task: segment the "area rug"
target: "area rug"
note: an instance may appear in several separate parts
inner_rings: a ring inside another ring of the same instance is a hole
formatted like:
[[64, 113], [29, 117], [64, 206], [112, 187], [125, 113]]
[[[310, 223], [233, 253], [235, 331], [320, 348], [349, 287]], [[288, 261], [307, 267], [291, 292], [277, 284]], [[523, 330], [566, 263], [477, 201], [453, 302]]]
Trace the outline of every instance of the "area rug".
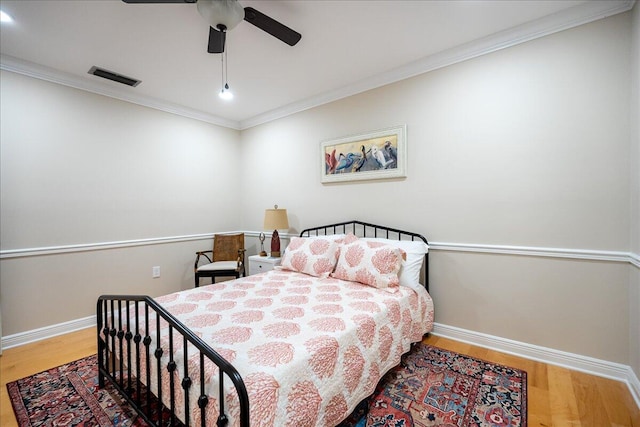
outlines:
[[[360, 404], [339, 427], [425, 427], [430, 426], [457, 427], [495, 426], [527, 427], [526, 372], [423, 344], [417, 344], [404, 356], [400, 365], [388, 372], [380, 382], [374, 394]], [[122, 396], [110, 385], [102, 389], [98, 388], [96, 355], [89, 357], [7, 384], [10, 397], [19, 426], [146, 426]]]
[[339, 427], [410, 427], [444, 426], [449, 427], [527, 427], [527, 375], [524, 371], [473, 358], [424, 344], [417, 344], [404, 356], [400, 365], [387, 373], [379, 383], [374, 393]]
[[109, 385], [100, 390], [98, 383], [97, 356], [93, 355], [7, 384], [9, 395], [19, 426], [76, 426], [80, 427], [107, 426], [147, 426], [117, 390]]

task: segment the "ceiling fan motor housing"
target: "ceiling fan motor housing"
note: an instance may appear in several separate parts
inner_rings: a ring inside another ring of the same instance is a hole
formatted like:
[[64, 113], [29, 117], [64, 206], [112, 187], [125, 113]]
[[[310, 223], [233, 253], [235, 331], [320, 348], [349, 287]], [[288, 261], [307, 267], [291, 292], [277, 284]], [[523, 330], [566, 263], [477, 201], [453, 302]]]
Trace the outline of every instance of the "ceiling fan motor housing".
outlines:
[[241, 22], [245, 16], [244, 8], [239, 4], [237, 0], [198, 0], [196, 4], [199, 13], [212, 28], [219, 28], [219, 25], [223, 25], [227, 30], [231, 30]]
[[246, 21], [292, 47], [301, 40], [301, 34], [252, 7], [243, 8], [237, 0], [122, 0], [123, 2], [131, 4], [170, 3], [196, 3], [197, 10], [210, 27], [207, 53], [223, 53], [225, 49], [226, 32], [237, 26], [242, 20]]

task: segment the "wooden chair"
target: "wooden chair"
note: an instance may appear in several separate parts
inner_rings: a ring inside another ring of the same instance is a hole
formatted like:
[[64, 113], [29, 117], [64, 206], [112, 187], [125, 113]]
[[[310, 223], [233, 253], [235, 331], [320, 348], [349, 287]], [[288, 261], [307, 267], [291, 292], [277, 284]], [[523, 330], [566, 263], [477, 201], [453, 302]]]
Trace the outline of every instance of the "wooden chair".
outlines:
[[[238, 278], [245, 275], [245, 265], [244, 258], [245, 254], [244, 241], [244, 233], [231, 235], [227, 234], [218, 234], [214, 235], [213, 251], [196, 251], [196, 260], [194, 265], [195, 281], [195, 286], [199, 287], [200, 277], [211, 277], [214, 284], [217, 277], [233, 277]], [[198, 266], [201, 257], [207, 258], [209, 263]], [[211, 259], [207, 254], [212, 253]]]

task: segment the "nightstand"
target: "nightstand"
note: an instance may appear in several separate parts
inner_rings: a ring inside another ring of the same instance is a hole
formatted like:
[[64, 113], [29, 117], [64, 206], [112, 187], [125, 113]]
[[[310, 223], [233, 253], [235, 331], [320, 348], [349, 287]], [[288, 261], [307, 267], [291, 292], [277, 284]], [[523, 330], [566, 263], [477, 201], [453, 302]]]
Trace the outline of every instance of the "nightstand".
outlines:
[[257, 255], [249, 256], [249, 275], [252, 275], [272, 270], [274, 266], [279, 265], [281, 258], [279, 257], [264, 257]]

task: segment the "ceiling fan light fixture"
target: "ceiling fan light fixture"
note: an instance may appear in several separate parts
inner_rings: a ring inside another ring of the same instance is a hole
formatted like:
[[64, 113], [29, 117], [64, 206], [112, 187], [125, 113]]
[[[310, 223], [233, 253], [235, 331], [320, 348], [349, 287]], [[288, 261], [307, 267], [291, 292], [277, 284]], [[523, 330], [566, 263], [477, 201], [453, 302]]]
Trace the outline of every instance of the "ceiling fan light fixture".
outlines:
[[244, 8], [239, 4], [237, 0], [199, 0], [196, 4], [199, 13], [211, 27], [217, 29], [219, 25], [224, 25], [228, 31], [236, 26], [244, 19], [245, 13]]
[[234, 96], [229, 87], [228, 83], [224, 85], [224, 86], [219, 93], [219, 97], [224, 100], [229, 100], [233, 99]]
[[9, 23], [13, 22], [13, 18], [8, 14], [5, 12], [1, 10], [0, 11], [0, 22], [5, 23]]

